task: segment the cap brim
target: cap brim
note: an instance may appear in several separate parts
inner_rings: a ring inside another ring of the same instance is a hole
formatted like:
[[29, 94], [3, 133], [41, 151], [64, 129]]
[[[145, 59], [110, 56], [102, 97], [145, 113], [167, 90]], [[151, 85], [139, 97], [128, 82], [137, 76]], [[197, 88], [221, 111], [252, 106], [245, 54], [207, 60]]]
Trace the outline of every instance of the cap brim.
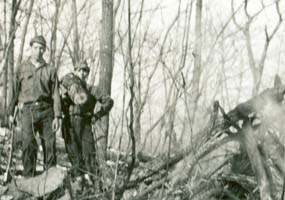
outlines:
[[46, 48], [46, 44], [44, 43], [43, 43], [36, 41], [31, 41], [30, 44], [31, 47], [33, 44], [33, 43], [37, 43], [40, 44]]

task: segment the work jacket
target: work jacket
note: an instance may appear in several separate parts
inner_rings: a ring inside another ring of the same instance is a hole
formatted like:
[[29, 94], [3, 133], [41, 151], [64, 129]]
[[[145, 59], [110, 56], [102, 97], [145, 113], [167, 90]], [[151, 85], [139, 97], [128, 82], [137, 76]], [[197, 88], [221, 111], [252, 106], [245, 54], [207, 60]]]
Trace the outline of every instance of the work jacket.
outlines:
[[25, 105], [26, 104], [36, 102], [43, 102], [52, 105], [54, 113], [54, 117], [61, 117], [62, 112], [61, 107], [61, 103], [58, 85], [58, 79], [56, 69], [48, 64], [43, 60], [41, 64], [37, 69], [29, 59], [19, 66], [16, 72], [15, 84], [14, 91], [14, 95], [12, 99], [11, 103], [9, 107], [9, 113], [11, 116], [13, 112], [16, 105], [19, 104]]

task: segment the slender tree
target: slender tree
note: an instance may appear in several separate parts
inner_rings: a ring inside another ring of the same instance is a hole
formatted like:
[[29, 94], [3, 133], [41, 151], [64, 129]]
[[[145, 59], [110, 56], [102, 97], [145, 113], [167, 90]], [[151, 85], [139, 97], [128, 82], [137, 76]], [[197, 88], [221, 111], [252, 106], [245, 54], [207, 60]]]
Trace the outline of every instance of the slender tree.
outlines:
[[[278, 20], [271, 33], [270, 34], [268, 30], [266, 25], [264, 29], [265, 36], [265, 40], [261, 56], [259, 60], [255, 59], [254, 50], [254, 48], [252, 44], [252, 35], [251, 31], [250, 31], [255, 19], [264, 11], [266, 7], [263, 3], [263, 0], [262, 3], [262, 8], [255, 13], [251, 15], [248, 10], [248, 6], [249, 2], [248, 0], [244, 0], [244, 13], [246, 17], [246, 21], [244, 25], [240, 25], [237, 21], [237, 20], [234, 14], [233, 17], [233, 21], [236, 26], [239, 30], [241, 30], [245, 37], [246, 47], [248, 54], [248, 58], [249, 66], [251, 70], [253, 78], [253, 85], [252, 94], [253, 96], [257, 95], [260, 88], [260, 86], [265, 65], [265, 62], [267, 55], [268, 50], [270, 43], [276, 34], [277, 30], [278, 31], [283, 20], [280, 9], [280, 0], [276, 0], [274, 4], [275, 4], [276, 12], [278, 16]], [[232, 13], [234, 13], [234, 0], [231, 1]]]
[[2, 103], [3, 105], [3, 110], [6, 111], [7, 107], [7, 89], [8, 71], [6, 61], [8, 60], [5, 57], [6, 50], [7, 50], [6, 44], [7, 42], [6, 25], [7, 17], [6, 19], [7, 8], [7, 4], [6, 0], [4, 0], [4, 13], [3, 11], [4, 17], [3, 15], [4, 21], [4, 29], [3, 27], [4, 37], [3, 53], [3, 57], [4, 61], [1, 62], [1, 64], [3, 67], [3, 96], [4, 102]]
[[[102, 26], [100, 39], [100, 57], [101, 63], [99, 75], [100, 76], [99, 81], [99, 87], [104, 94], [111, 95], [111, 86], [113, 70], [113, 29], [114, 25], [113, 24], [113, 0], [102, 0]], [[97, 123], [96, 137], [101, 139], [95, 141], [99, 141], [97, 142], [97, 146], [98, 158], [105, 160], [106, 156], [108, 137], [109, 121], [109, 117], [107, 116], [102, 118], [100, 122]]]
[[16, 18], [19, 8], [21, 1], [13, 0], [12, 3], [11, 8], [10, 23], [9, 32], [9, 36], [8, 45], [7, 45], [5, 50], [7, 51], [7, 57], [5, 57], [4, 65], [5, 71], [4, 85], [5, 87], [6, 85], [7, 89], [4, 88], [4, 99], [6, 103], [3, 105], [8, 105], [11, 100], [12, 95], [13, 97], [14, 79], [14, 44], [15, 34], [17, 27], [16, 22]]
[[77, 7], [76, 0], [72, 0], [72, 11], [73, 29], [73, 55], [72, 59], [73, 63], [74, 64], [78, 62], [80, 58], [80, 54], [79, 37], [78, 27], [77, 16]]
[[21, 40], [20, 49], [17, 62], [16, 67], [21, 63], [23, 55], [23, 51], [26, 37], [28, 25], [29, 25], [30, 18], [31, 16], [34, 3], [34, 0], [31, 0], [29, 6], [27, 13], [26, 19], [24, 23], [24, 26], [23, 31], [21, 36]]
[[[50, 44], [50, 52], [49, 63], [53, 65], [51, 66], [55, 66], [57, 64], [56, 61], [56, 55], [55, 57], [56, 52], [57, 36], [57, 30], [59, 18], [59, 14], [61, 2], [61, 0], [54, 0], [55, 8], [55, 12], [53, 16], [52, 23], [52, 30]], [[58, 67], [57, 65], [56, 67]]]
[[196, 6], [195, 27], [195, 43], [193, 55], [194, 57], [194, 63], [193, 76], [191, 82], [192, 90], [191, 90], [190, 107], [192, 113], [191, 117], [192, 123], [194, 123], [198, 100], [200, 95], [200, 88], [199, 90], [202, 68], [202, 18], [202, 4], [203, 0], [196, 0]]

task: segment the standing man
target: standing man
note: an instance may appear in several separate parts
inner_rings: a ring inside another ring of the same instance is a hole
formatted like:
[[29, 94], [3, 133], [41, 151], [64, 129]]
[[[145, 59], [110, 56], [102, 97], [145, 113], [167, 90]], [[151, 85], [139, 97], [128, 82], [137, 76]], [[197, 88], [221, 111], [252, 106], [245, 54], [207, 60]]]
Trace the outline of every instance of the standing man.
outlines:
[[[58, 84], [58, 79], [55, 67], [46, 63], [43, 57], [46, 50], [46, 39], [42, 36], [36, 36], [30, 41], [31, 53], [30, 58], [19, 66], [16, 73], [15, 94], [10, 105], [9, 113], [11, 117], [15, 107], [17, 103], [21, 110], [22, 140], [22, 160], [24, 169], [22, 174], [27, 177], [35, 176], [36, 168], [37, 154], [38, 146], [36, 140], [36, 134], [38, 131], [40, 137], [44, 155], [44, 168], [47, 169], [56, 164], [56, 136], [55, 132], [60, 128], [61, 120], [61, 105]], [[10, 117], [10, 121], [15, 120]]]
[[[104, 95], [99, 89], [98, 87], [87, 85], [86, 81], [89, 74], [90, 70], [86, 61], [83, 61], [76, 64], [73, 73], [70, 73], [63, 77], [60, 88], [64, 91], [70, 91], [74, 84], [80, 84], [80, 87], [76, 87], [77, 91], [72, 93], [74, 94], [83, 93], [82, 88], [87, 96], [85, 103], [77, 105], [66, 99], [67, 95], [72, 99], [71, 95], [63, 92], [61, 94], [66, 98], [63, 98], [63, 108], [64, 118], [63, 122], [64, 132], [64, 137], [69, 158], [73, 167], [72, 172], [72, 177], [81, 177], [81, 175], [90, 173], [95, 174], [98, 170], [98, 166], [96, 162], [95, 151], [95, 144], [92, 132], [92, 121], [95, 121], [99, 119], [110, 111], [113, 105], [113, 100], [108, 95]], [[101, 103], [99, 111], [94, 113], [94, 109], [97, 102]]]

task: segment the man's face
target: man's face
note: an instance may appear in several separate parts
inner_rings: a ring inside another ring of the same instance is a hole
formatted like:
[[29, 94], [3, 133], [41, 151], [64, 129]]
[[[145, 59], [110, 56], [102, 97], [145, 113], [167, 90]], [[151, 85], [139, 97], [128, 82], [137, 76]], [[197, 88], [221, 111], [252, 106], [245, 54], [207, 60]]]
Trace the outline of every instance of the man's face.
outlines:
[[75, 75], [79, 77], [81, 80], [86, 81], [87, 78], [89, 73], [88, 70], [88, 69], [83, 68], [79, 68], [74, 70]]
[[32, 58], [33, 58], [38, 61], [41, 61], [43, 57], [43, 55], [45, 51], [45, 46], [44, 46], [41, 44], [34, 42], [31, 47], [31, 54]]

